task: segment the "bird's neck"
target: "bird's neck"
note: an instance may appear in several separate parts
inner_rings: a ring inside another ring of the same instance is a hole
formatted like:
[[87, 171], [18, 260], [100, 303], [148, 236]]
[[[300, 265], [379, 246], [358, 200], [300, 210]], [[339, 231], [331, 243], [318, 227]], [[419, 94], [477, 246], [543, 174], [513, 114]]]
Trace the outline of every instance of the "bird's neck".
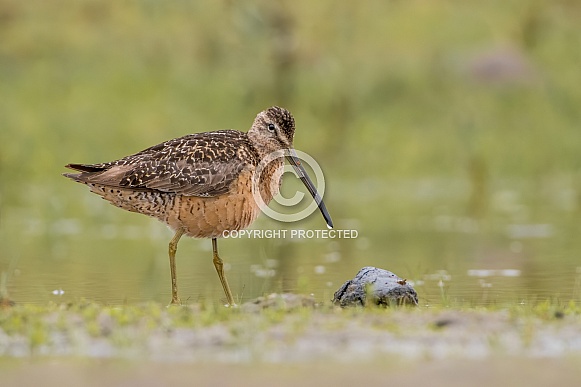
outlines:
[[252, 130], [250, 130], [247, 134], [249, 140], [252, 145], [255, 149], [260, 159], [264, 159], [268, 157], [274, 152], [281, 151], [280, 144], [275, 139], [271, 138], [266, 138], [257, 133]]

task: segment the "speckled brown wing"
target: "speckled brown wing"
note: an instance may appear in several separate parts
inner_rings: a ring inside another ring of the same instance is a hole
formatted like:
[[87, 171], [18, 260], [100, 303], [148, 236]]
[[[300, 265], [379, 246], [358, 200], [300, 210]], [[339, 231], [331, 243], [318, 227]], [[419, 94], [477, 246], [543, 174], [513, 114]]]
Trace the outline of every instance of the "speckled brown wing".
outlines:
[[229, 186], [244, 169], [258, 163], [258, 157], [255, 150], [249, 141], [245, 133], [233, 130], [223, 130], [212, 132], [193, 134], [167, 141], [134, 154], [112, 162], [90, 165], [70, 164], [66, 167], [80, 171], [80, 174], [67, 174], [65, 175], [79, 182], [101, 184], [106, 186], [167, 192], [189, 196], [212, 197], [228, 192]]

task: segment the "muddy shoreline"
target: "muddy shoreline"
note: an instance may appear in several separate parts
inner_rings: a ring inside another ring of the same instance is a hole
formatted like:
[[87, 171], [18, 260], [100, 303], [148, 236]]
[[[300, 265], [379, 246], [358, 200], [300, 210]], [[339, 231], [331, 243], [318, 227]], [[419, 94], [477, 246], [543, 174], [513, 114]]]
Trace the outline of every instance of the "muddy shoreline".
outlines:
[[555, 310], [548, 307], [533, 309], [458, 309], [448, 308], [432, 309], [424, 307], [406, 308], [339, 308], [328, 305], [320, 306], [298, 298], [294, 303], [281, 300], [279, 304], [271, 302], [264, 308], [240, 308], [233, 310], [219, 306], [207, 307], [198, 305], [168, 308], [158, 304], [131, 306], [104, 306], [90, 303], [75, 305], [55, 305], [44, 307], [17, 306], [1, 311], [0, 332], [0, 356], [17, 358], [77, 356], [92, 358], [110, 358], [160, 361], [236, 363], [264, 362], [269, 363], [303, 363], [315, 361], [348, 362], [370, 362], [386, 356], [409, 360], [424, 359], [481, 359], [499, 355], [506, 356], [556, 358], [581, 355], [581, 315], [572, 309]]
[[566, 386], [580, 385], [581, 379], [581, 314], [577, 306], [560, 307], [545, 303], [534, 307], [512, 306], [497, 309], [404, 307], [392, 308], [341, 308], [313, 303], [310, 297], [275, 298], [232, 310], [218, 305], [194, 305], [168, 308], [154, 303], [131, 306], [108, 306], [87, 302], [77, 304], [37, 306], [17, 305], [0, 309], [0, 372], [3, 386], [152, 386], [167, 385], [178, 386], [205, 385], [308, 386], [368, 384], [385, 385], [475, 386], [506, 385], [546, 386], [555, 383]]

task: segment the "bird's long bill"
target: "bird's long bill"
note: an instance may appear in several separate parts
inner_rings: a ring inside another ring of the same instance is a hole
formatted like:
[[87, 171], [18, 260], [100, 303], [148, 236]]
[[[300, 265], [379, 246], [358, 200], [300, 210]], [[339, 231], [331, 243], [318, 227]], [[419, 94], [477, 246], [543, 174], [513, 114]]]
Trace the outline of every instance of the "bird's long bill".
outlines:
[[294, 169], [298, 175], [300, 179], [304, 184], [314, 199], [318, 206], [329, 228], [333, 228], [333, 224], [332, 220], [322, 199], [308, 175], [296, 153], [294, 149], [290, 149], [290, 154], [286, 156], [287, 159]]

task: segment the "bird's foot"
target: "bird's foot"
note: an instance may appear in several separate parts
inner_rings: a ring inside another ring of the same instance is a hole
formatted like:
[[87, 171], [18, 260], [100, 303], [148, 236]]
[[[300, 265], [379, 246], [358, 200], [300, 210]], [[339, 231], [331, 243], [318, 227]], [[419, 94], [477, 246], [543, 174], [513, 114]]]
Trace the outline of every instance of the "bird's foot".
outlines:
[[181, 306], [181, 302], [179, 298], [177, 297], [173, 298], [172, 299], [168, 305], [168, 307], [173, 306]]

